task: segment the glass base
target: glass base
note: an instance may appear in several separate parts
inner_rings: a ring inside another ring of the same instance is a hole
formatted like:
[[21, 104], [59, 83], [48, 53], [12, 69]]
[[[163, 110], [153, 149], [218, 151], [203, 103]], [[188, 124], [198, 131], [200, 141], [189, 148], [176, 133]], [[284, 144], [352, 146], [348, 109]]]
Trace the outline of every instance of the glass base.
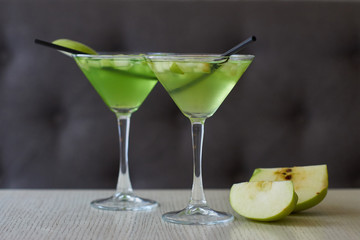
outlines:
[[164, 221], [172, 223], [188, 225], [210, 225], [214, 224], [225, 223], [233, 221], [234, 217], [230, 214], [213, 210], [207, 206], [201, 205], [202, 206], [193, 205], [189, 205], [188, 207], [180, 211], [172, 212], [165, 213], [162, 217]]
[[95, 200], [91, 202], [91, 206], [95, 208], [103, 210], [118, 211], [135, 211], [150, 210], [158, 206], [158, 203], [155, 201], [138, 197], [133, 195], [134, 194], [127, 194], [121, 193], [123, 194], [117, 194], [111, 197], [104, 199]]

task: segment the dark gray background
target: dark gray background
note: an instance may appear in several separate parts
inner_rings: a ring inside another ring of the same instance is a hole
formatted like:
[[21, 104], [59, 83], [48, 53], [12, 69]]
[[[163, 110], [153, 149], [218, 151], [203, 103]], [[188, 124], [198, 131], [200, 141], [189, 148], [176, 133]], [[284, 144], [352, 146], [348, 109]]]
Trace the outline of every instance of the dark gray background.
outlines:
[[[248, 180], [254, 168], [320, 164], [328, 164], [330, 187], [360, 187], [360, 3], [356, 1], [299, 1], [293, 2], [273, 1], [90, 1], [0, 0], [0, 188], [115, 188], [118, 171], [118, 144], [116, 120], [72, 60], [52, 50], [33, 44], [34, 37], [50, 41], [60, 38], [69, 38], [83, 42], [100, 51], [149, 52], [198, 52], [221, 53], [251, 35], [257, 35], [258, 41], [242, 52], [256, 55], [254, 62], [213, 117], [207, 120], [205, 128], [204, 163], [204, 184], [206, 188], [230, 187], [233, 183]], [[192, 163], [190, 123], [180, 112], [159, 83], [139, 110], [132, 116], [129, 153], [131, 178], [134, 188], [190, 188], [192, 180]]]

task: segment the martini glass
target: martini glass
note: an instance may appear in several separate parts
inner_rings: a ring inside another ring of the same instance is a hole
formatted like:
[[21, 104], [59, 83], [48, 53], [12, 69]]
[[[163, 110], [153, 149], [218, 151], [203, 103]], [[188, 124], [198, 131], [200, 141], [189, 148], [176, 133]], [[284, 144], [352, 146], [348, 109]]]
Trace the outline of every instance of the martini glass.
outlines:
[[159, 205], [155, 201], [138, 197], [134, 193], [131, 184], [128, 167], [128, 147], [129, 137], [130, 117], [140, 106], [157, 83], [157, 79], [149, 67], [143, 55], [118, 55], [104, 54], [100, 55], [72, 54], [73, 57], [80, 68], [95, 89], [112, 112], [114, 112], [117, 118], [120, 144], [120, 160], [119, 175], [115, 194], [108, 198], [96, 200], [91, 202], [91, 206], [99, 209], [119, 211], [124, 210], [132, 211], [143, 210], [149, 210]]
[[190, 203], [182, 210], [173, 212], [165, 213], [162, 218], [168, 222], [182, 224], [203, 224], [205, 225], [230, 222], [234, 217], [230, 214], [216, 211], [208, 207], [203, 189], [202, 176], [202, 152], [204, 128], [204, 124], [206, 119], [212, 116], [219, 107], [253, 60], [254, 56], [250, 55], [233, 55], [229, 56], [215, 55], [176, 55], [156, 56], [147, 56], [148, 61], [156, 76], [183, 114], [190, 119], [192, 134], [193, 160], [193, 182]]

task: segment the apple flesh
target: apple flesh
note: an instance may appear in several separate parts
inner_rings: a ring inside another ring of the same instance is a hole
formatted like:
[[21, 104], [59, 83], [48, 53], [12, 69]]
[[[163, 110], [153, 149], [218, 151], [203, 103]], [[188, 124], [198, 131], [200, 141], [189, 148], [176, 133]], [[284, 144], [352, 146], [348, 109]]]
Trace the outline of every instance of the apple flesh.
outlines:
[[235, 212], [236, 212], [240, 215], [253, 220], [262, 221], [274, 221], [279, 220], [289, 215], [295, 208], [298, 198], [294, 190], [293, 182], [289, 181], [260, 181], [258, 182], [246, 182], [235, 184], [232, 187], [230, 191], [230, 203]]
[[286, 168], [259, 168], [255, 170], [249, 182], [256, 181], [287, 181], [291, 180], [293, 182], [295, 190], [299, 198], [296, 206], [294, 212], [301, 211], [312, 207], [320, 203], [325, 197], [327, 193], [328, 185], [328, 176], [327, 165], [315, 165], [311, 166], [294, 167]]

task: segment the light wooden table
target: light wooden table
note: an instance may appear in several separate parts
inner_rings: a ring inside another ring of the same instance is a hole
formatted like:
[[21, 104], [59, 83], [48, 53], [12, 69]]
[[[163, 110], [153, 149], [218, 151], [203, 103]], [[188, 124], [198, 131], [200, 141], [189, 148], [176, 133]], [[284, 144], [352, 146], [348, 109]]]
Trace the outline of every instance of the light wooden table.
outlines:
[[[321, 204], [309, 210], [299, 214], [291, 215], [278, 222], [262, 223], [247, 220], [237, 215], [235, 221], [228, 224], [205, 226], [188, 226], [166, 223], [161, 220], [161, 215], [170, 210], [177, 210], [185, 206], [189, 198], [190, 190], [150, 190], [136, 191], [139, 195], [159, 201], [161, 206], [154, 211], [146, 212], [114, 212], [94, 209], [88, 204], [92, 200], [110, 195], [113, 191], [103, 190], [0, 190], [0, 239], [87, 239], [173, 239], [254, 239], [258, 240], [265, 239], [295, 239], [318, 240], [323, 239], [360, 240], [360, 189], [352, 190], [347, 190], [330, 190], [327, 196]], [[228, 202], [229, 190], [206, 190], [206, 194], [209, 205], [218, 210], [233, 212]]]

